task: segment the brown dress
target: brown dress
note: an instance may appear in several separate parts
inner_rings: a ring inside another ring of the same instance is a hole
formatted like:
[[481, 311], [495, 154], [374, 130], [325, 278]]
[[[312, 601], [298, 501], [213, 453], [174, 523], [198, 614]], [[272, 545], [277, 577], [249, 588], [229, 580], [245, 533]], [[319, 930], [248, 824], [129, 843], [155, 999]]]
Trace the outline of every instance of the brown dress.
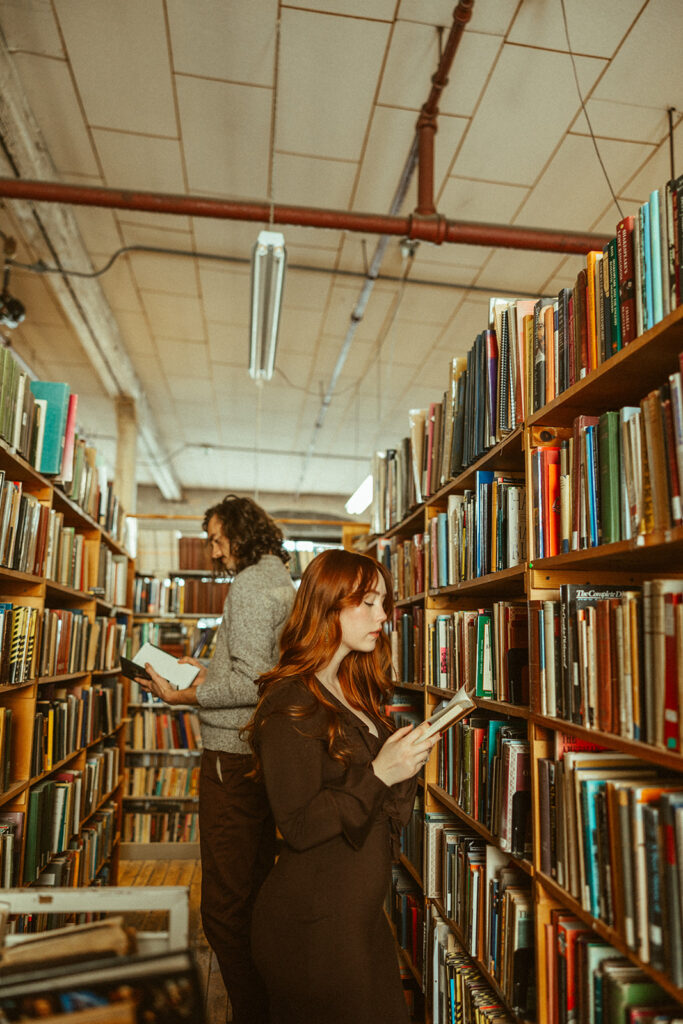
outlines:
[[410, 819], [417, 782], [413, 779], [389, 788], [375, 776], [370, 764], [390, 732], [381, 727], [376, 738], [362, 721], [332, 697], [339, 708], [345, 736], [352, 753], [348, 768], [329, 757], [324, 736], [326, 713], [299, 681], [285, 681], [266, 697], [267, 707], [313, 706], [313, 714], [296, 720], [277, 712], [260, 724], [258, 712], [255, 736], [271, 807], [286, 844], [257, 897], [252, 924], [252, 955], [269, 992], [271, 1024], [405, 1024], [409, 1020], [399, 975], [395, 944], [383, 908], [391, 877], [392, 843], [395, 854], [400, 827]]

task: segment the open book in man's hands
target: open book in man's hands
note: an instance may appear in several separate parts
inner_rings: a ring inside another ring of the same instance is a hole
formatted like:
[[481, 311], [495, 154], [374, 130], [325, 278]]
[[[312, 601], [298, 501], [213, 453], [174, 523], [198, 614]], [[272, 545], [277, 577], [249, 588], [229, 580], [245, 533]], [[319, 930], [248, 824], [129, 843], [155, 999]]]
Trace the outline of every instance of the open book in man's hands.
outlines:
[[476, 707], [475, 702], [466, 691], [465, 687], [461, 687], [450, 700], [439, 703], [428, 720], [429, 727], [420, 739], [426, 739], [443, 732], [472, 711]]
[[[165, 678], [177, 689], [184, 689], [190, 686], [199, 672], [197, 667], [188, 663], [180, 664], [176, 658], [156, 646], [146, 642], [140, 648], [131, 661], [126, 664], [127, 659], [122, 659], [122, 672], [134, 679], [136, 675], [143, 677], [147, 674], [144, 669], [145, 662], [151, 664], [155, 671]], [[137, 672], [134, 666], [140, 666], [141, 671]]]

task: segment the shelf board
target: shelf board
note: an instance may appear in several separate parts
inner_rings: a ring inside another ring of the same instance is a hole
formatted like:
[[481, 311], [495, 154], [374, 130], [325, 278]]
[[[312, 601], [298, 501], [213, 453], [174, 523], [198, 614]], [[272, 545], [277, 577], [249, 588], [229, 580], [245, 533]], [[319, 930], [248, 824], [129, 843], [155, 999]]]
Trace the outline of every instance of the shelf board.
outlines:
[[54, 683], [62, 683], [82, 679], [90, 674], [89, 670], [83, 670], [78, 672], [49, 676], [38, 677], [37, 681], [39, 685], [44, 685]]
[[503, 594], [507, 597], [517, 594], [521, 595], [524, 589], [525, 565], [522, 564], [441, 588], [429, 588], [428, 595], [429, 599], [456, 598], [474, 596], [499, 597]]
[[202, 750], [191, 750], [183, 748], [166, 748], [158, 749], [128, 748], [124, 748], [124, 754], [147, 755], [169, 755], [192, 756], [201, 756]]
[[125, 795], [121, 796], [124, 802], [144, 803], [171, 802], [184, 803], [189, 802], [198, 803], [198, 796], [194, 795], [170, 796], [159, 796], [147, 794], [141, 796]]
[[422, 602], [425, 597], [425, 593], [423, 591], [422, 593], [399, 599], [394, 602], [394, 607], [399, 608], [408, 606]]
[[658, 764], [668, 769], [683, 773], [683, 753], [672, 751], [656, 746], [610, 733], [606, 733], [558, 718], [551, 717], [530, 711], [529, 719], [535, 724], [550, 730], [582, 738], [599, 746], [620, 751], [645, 761]]
[[423, 888], [423, 880], [421, 875], [405, 854], [399, 853], [399, 859], [401, 864], [405, 870], [409, 873], [411, 877], [422, 890]]
[[425, 693], [425, 688], [423, 684], [411, 683], [402, 681], [394, 683], [395, 689], [400, 689], [409, 690], [414, 692]]
[[618, 932], [599, 919], [594, 918], [590, 913], [586, 911], [576, 899], [553, 880], [541, 872], [537, 870], [535, 876], [537, 881], [547, 892], [551, 896], [568, 909], [584, 922], [618, 951], [638, 966], [679, 1002], [683, 1002], [683, 988], [676, 987], [668, 975], [641, 961], [635, 952], [628, 947], [623, 938]]
[[0, 793], [0, 805], [3, 805], [13, 799], [26, 789], [29, 784], [28, 780], [15, 780], [9, 784], [8, 788], [4, 792]]
[[616, 577], [617, 573], [629, 572], [635, 585], [659, 571], [669, 575], [680, 575], [683, 564], [683, 526], [677, 526], [665, 531], [657, 531], [631, 539], [584, 549], [537, 560], [529, 563], [529, 568], [537, 575], [547, 574], [550, 579], [560, 574], [569, 580], [569, 574], [581, 576], [587, 570], [605, 570]]
[[523, 427], [519, 426], [481, 456], [473, 463], [465, 469], [455, 478], [449, 481], [437, 492], [426, 500], [429, 505], [442, 505], [445, 509], [449, 495], [473, 489], [476, 481], [476, 473], [480, 471], [513, 472], [524, 473], [524, 462], [522, 444]]
[[[530, 715], [529, 707], [515, 705], [489, 698], [473, 696], [476, 706], [482, 709], [492, 711], [510, 717], [528, 719]], [[452, 698], [458, 691], [451, 688], [437, 687], [429, 684], [426, 689], [428, 693], [443, 699]]]

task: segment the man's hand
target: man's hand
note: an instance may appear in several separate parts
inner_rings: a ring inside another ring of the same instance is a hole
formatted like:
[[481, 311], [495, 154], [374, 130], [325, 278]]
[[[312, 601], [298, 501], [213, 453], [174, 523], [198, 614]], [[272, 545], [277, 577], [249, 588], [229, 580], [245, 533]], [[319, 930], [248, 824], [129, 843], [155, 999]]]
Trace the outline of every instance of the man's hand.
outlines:
[[178, 659], [179, 664], [190, 664], [198, 668], [199, 671], [193, 682], [192, 686], [197, 686], [204, 682], [207, 674], [207, 667], [199, 660], [190, 656], [184, 656]]
[[[157, 673], [150, 663], [146, 663], [145, 668], [151, 678], [135, 677], [140, 686], [170, 705], [194, 705], [198, 704], [197, 695], [197, 689], [199, 685], [198, 676], [191, 686], [180, 690], [171, 685], [168, 680]], [[196, 664], [192, 659], [187, 659]]]

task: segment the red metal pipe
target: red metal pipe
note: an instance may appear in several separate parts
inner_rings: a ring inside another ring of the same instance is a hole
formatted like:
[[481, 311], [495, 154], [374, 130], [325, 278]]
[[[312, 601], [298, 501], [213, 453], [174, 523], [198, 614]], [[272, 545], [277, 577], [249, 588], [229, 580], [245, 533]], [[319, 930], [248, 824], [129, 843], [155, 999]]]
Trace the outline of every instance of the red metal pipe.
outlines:
[[[272, 208], [273, 222], [279, 224], [414, 238], [439, 244], [444, 242], [576, 254], [584, 254], [592, 249], [601, 249], [610, 241], [610, 236], [453, 220], [439, 216], [427, 218], [414, 215], [406, 217], [342, 211], [278, 204]], [[0, 177], [0, 195], [10, 199], [121, 209], [192, 216], [269, 223], [272, 206], [267, 202], [217, 199], [208, 197], [147, 192]]]
[[421, 216], [433, 216], [437, 213], [434, 204], [434, 161], [435, 137], [437, 129], [438, 106], [441, 94], [448, 82], [448, 75], [452, 66], [459, 43], [467, 23], [471, 17], [474, 0], [460, 0], [453, 12], [453, 22], [436, 71], [432, 77], [432, 87], [429, 95], [421, 110], [416, 127], [418, 138], [418, 201], [415, 213]]

